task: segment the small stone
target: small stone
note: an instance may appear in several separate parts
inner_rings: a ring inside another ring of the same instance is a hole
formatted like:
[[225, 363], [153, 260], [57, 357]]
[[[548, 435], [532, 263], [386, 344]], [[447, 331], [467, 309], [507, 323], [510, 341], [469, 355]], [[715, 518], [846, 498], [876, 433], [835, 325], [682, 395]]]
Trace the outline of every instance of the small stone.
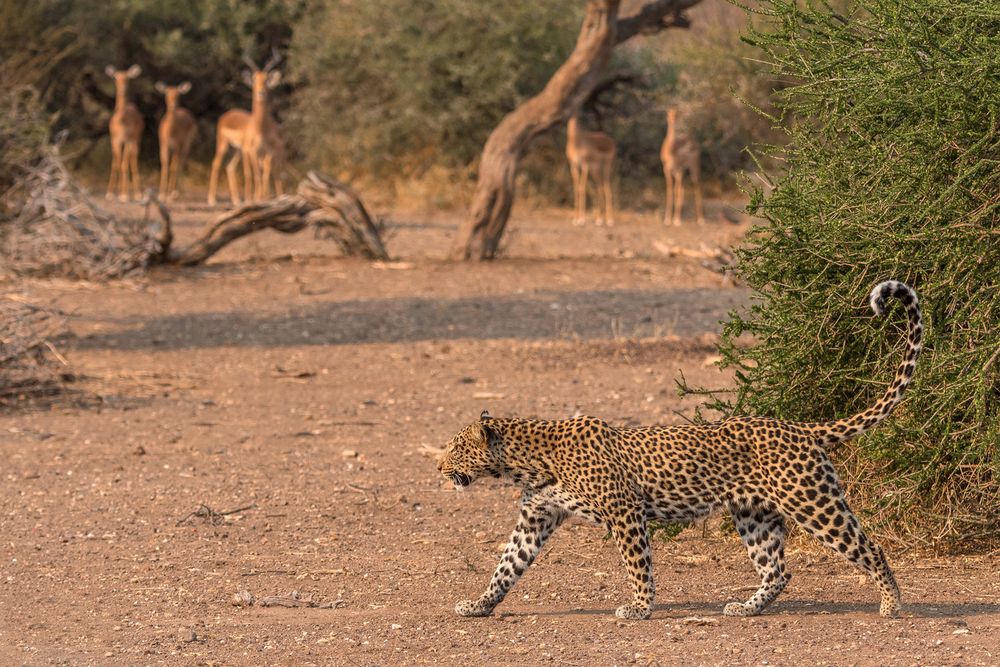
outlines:
[[349, 449], [345, 449], [341, 451], [341, 456], [344, 458], [356, 458], [360, 455], [357, 450]]

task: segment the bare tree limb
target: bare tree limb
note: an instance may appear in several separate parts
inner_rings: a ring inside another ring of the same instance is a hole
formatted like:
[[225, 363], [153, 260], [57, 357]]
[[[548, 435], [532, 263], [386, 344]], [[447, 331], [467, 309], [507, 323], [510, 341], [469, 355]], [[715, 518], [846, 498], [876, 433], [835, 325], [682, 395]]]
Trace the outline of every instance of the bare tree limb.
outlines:
[[701, 0], [658, 0], [644, 4], [633, 16], [622, 19], [618, 22], [617, 43], [622, 43], [638, 35], [651, 35], [670, 28], [687, 28], [691, 25], [689, 19], [683, 15], [684, 11], [700, 3]]

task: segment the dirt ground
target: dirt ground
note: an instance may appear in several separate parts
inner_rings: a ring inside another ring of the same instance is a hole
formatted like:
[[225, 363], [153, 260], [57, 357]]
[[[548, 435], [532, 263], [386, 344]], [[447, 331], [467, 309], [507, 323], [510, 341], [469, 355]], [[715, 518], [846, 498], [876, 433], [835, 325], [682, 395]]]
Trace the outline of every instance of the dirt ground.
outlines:
[[[721, 617], [724, 603], [749, 596], [756, 578], [737, 538], [710, 524], [655, 543], [657, 606], [651, 621], [623, 623], [612, 615], [629, 591], [615, 548], [598, 528], [574, 523], [560, 530], [492, 618], [463, 620], [453, 613], [454, 602], [480, 594], [516, 516], [514, 489], [488, 479], [459, 494], [440, 477], [425, 449], [439, 446], [486, 407], [496, 416], [559, 418], [586, 412], [620, 424], [675, 423], [692, 414], [698, 400], [677, 398], [674, 381], [680, 371], [696, 385], [725, 386], [731, 379], [712, 365], [719, 320], [748, 295], [723, 281], [711, 260], [664, 254], [672, 245], [695, 251], [737, 243], [747, 228], [724, 202], [715, 201], [705, 227], [662, 228], [651, 215], [625, 215], [616, 228], [573, 228], [565, 211], [516, 211], [505, 260], [485, 265], [441, 261], [460, 218], [448, 213], [398, 212], [389, 216], [389, 249], [398, 261], [378, 265], [340, 257], [328, 242], [267, 232], [238, 242], [200, 269], [166, 270], [108, 285], [39, 281], [0, 287], [53, 303], [75, 315], [60, 349], [80, 378], [66, 395], [0, 411], [0, 664], [131, 665], [381, 665], [390, 664], [995, 665], [1000, 663], [1000, 578], [995, 557], [941, 559], [890, 552], [905, 599], [902, 619], [880, 619], [875, 589], [851, 568], [799, 538], [788, 556], [794, 580], [766, 614], [749, 620]], [[244, 589], [260, 599], [293, 591], [323, 607], [235, 607], [232, 597]], [[213, 213], [201, 204], [176, 206], [179, 237], [189, 240]], [[138, 206], [115, 206], [136, 215]]]

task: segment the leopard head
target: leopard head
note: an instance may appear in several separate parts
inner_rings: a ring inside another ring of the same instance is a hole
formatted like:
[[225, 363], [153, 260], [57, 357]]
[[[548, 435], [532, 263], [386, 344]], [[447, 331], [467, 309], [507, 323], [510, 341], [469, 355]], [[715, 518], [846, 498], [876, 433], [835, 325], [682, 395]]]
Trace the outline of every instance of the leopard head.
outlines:
[[492, 418], [484, 411], [480, 419], [464, 428], [450, 440], [438, 464], [439, 471], [454, 484], [458, 490], [468, 486], [478, 477], [485, 475], [499, 475], [501, 467], [499, 452], [499, 436], [491, 425]]

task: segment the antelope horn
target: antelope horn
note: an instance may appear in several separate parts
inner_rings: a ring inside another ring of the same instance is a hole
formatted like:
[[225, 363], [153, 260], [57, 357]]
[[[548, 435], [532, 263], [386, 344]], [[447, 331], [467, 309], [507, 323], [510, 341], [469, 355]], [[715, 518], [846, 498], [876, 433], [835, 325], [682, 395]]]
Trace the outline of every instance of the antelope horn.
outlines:
[[250, 67], [251, 71], [260, 71], [257, 65], [250, 57], [248, 53], [244, 51], [242, 58], [245, 63]]
[[270, 59], [267, 63], [263, 68], [262, 71], [269, 72], [276, 66], [281, 62], [282, 58], [276, 47], [272, 47], [272, 55]]

